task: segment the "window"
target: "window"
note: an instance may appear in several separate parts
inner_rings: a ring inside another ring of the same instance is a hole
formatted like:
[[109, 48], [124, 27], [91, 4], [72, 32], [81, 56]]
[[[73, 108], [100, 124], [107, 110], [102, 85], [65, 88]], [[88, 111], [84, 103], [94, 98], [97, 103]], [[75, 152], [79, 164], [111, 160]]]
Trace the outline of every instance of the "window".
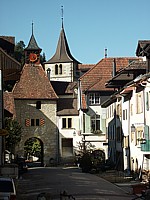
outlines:
[[27, 127], [32, 126], [44, 126], [45, 122], [45, 120], [41, 118], [42, 119], [25, 119], [25, 126], [29, 126]]
[[121, 117], [122, 115], [121, 110], [122, 112], [121, 108], [121, 104], [118, 104], [117, 107], [117, 113], [115, 113], [119, 116], [117, 117]]
[[127, 120], [127, 109], [126, 109], [124, 110], [123, 111], [123, 120]]
[[41, 109], [41, 101], [37, 101], [36, 104], [36, 109]]
[[99, 104], [100, 104], [100, 94], [98, 93], [93, 93], [89, 94], [89, 101], [90, 105]]
[[58, 65], [56, 63], [55, 68], [55, 75], [58, 75]]
[[143, 94], [139, 93], [137, 95], [137, 103], [136, 101], [137, 105], [136, 103], [137, 107], [137, 112], [138, 114], [143, 112], [143, 104], [142, 95]]
[[39, 126], [40, 124], [40, 123], [39, 119], [36, 119], [36, 126]]
[[149, 108], [149, 95], [150, 93], [148, 92], [146, 92], [146, 109], [148, 112]]
[[31, 126], [35, 126], [35, 120], [33, 119], [31, 119]]
[[91, 116], [91, 130], [93, 131], [100, 130], [100, 115], [93, 115], [95, 116]]
[[59, 74], [62, 74], [62, 64], [60, 64], [59, 67]]
[[124, 147], [127, 148], [129, 147], [129, 136], [124, 136]]
[[72, 118], [63, 118], [62, 121], [62, 128], [72, 128]]
[[137, 144], [138, 145], [140, 145], [142, 140], [144, 137], [144, 135], [143, 130], [137, 130], [136, 134]]

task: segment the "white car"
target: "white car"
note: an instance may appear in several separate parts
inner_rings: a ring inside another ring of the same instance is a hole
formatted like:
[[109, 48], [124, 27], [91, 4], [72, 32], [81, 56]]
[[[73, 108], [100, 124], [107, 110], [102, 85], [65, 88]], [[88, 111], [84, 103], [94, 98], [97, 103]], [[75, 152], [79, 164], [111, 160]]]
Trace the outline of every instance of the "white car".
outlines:
[[0, 177], [0, 200], [16, 200], [16, 190], [14, 182], [12, 178], [4, 177]]

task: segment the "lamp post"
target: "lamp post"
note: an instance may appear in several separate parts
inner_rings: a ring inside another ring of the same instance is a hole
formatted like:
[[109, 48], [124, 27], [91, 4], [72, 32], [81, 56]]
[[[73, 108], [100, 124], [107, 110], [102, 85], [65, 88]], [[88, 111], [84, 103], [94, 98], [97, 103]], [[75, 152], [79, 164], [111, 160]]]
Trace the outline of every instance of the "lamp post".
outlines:
[[50, 75], [51, 69], [49, 67], [47, 70], [47, 76], [50, 81]]
[[135, 127], [133, 123], [131, 126], [131, 133], [135, 132]]

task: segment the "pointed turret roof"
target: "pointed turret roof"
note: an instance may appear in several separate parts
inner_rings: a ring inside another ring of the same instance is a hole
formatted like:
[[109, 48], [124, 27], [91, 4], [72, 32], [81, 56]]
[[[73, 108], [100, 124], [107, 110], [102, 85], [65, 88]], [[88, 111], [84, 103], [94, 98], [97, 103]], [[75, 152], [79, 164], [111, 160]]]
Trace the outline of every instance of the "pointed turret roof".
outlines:
[[41, 47], [40, 49], [37, 43], [33, 34], [34, 33], [32, 33], [28, 46], [24, 49], [27, 50], [41, 50]]
[[74, 61], [78, 63], [81, 63], [79, 62], [72, 56], [70, 51], [69, 48], [69, 47], [65, 33], [63, 25], [63, 24], [62, 22], [62, 26], [58, 42], [56, 51], [54, 55], [51, 59], [46, 62], [46, 63], [50, 63], [65, 62], [74, 62]]
[[41, 50], [41, 49], [38, 45], [33, 34], [32, 33], [28, 46], [24, 49], [27, 50]]
[[39, 48], [39, 47], [34, 36], [33, 31], [33, 21], [32, 23], [32, 32], [30, 40], [27, 47], [26, 46], [25, 50], [40, 50], [40, 51], [43, 49]]

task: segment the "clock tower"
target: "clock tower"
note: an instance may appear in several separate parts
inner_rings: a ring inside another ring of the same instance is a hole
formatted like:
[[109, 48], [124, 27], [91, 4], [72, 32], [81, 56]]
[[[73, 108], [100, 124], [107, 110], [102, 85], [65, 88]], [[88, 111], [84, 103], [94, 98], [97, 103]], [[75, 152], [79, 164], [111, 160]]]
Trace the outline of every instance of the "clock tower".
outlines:
[[35, 39], [33, 32], [33, 22], [32, 24], [32, 33], [28, 46], [24, 49], [25, 53], [25, 63], [30, 64], [28, 63], [33, 64], [39, 64], [40, 62], [40, 54], [42, 50], [41, 47], [40, 49]]

